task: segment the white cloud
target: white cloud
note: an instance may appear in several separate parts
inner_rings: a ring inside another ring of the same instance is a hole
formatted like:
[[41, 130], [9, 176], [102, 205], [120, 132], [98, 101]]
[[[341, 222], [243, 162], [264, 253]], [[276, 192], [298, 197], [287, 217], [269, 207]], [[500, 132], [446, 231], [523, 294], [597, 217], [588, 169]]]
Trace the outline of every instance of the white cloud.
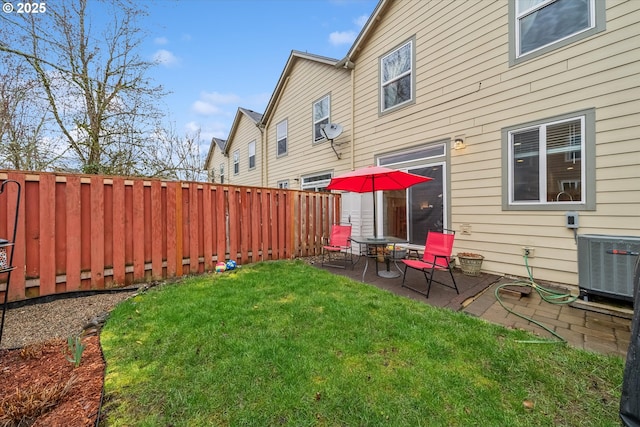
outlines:
[[194, 121], [189, 121], [185, 126], [185, 131], [188, 133], [193, 133], [201, 129], [201, 125], [198, 123]]
[[158, 45], [164, 45], [168, 44], [169, 41], [168, 40], [166, 37], [158, 37], [154, 39], [154, 43]]
[[179, 59], [170, 51], [163, 49], [159, 49], [153, 56], [153, 60], [158, 63], [168, 67], [176, 65], [179, 63]]
[[212, 137], [227, 139], [234, 118], [237, 112], [238, 107], [242, 107], [254, 110], [259, 112], [263, 111], [271, 95], [270, 93], [259, 93], [242, 96], [232, 93], [222, 93], [214, 91], [212, 92], [201, 92], [198, 99], [191, 104], [191, 112], [199, 116], [185, 125], [185, 131], [192, 132], [199, 128], [201, 131], [201, 138], [207, 142], [207, 149]]
[[213, 103], [200, 100], [196, 100], [192, 105], [191, 110], [200, 115], [209, 116], [217, 115], [223, 113], [223, 110], [217, 106]]
[[241, 99], [238, 95], [234, 94], [224, 94], [217, 92], [201, 92], [201, 98], [209, 102], [216, 104], [238, 104]]
[[330, 43], [334, 45], [338, 45], [351, 44], [356, 38], [358, 34], [354, 31], [336, 31], [329, 34], [329, 39]]
[[193, 122], [189, 122], [185, 127], [186, 130], [192, 132], [195, 130], [200, 129], [201, 131], [201, 140], [206, 142], [206, 146], [205, 155], [208, 150], [210, 141], [214, 137], [222, 139], [226, 139], [230, 130], [230, 123], [223, 122], [219, 121], [214, 121], [212, 122], [203, 123]]
[[195, 113], [202, 116], [218, 116], [233, 117], [238, 106], [241, 106], [241, 99], [238, 95], [230, 93], [226, 94], [215, 92], [201, 92], [199, 99], [194, 102], [191, 107], [191, 110]]
[[369, 18], [369, 16], [367, 15], [362, 15], [354, 20], [354, 24], [356, 24], [360, 29], [363, 28]]

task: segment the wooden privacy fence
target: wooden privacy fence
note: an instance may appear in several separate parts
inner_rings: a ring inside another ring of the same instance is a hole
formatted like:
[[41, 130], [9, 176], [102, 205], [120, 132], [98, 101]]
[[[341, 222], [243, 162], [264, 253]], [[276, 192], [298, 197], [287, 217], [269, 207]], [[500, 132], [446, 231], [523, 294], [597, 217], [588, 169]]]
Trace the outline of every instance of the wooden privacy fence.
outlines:
[[[212, 271], [216, 262], [231, 259], [243, 264], [261, 261], [317, 255], [321, 250], [321, 237], [329, 235], [330, 225], [340, 219], [340, 196], [336, 194], [191, 182], [175, 182], [163, 180], [47, 173], [1, 172], [0, 180], [11, 179], [21, 184], [22, 192], [18, 213], [18, 225], [13, 264], [16, 268], [12, 274], [8, 295], [9, 301], [72, 291], [115, 288], [137, 282], [150, 281]], [[16, 186], [9, 186], [0, 196], [0, 238], [11, 238], [17, 195]], [[0, 277], [0, 295], [6, 291], [6, 277]]]

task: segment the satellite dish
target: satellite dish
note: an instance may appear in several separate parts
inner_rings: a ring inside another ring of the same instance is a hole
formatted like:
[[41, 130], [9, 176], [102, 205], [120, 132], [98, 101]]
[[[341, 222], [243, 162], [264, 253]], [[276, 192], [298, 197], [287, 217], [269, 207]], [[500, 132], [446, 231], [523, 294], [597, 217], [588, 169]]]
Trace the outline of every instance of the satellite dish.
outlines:
[[343, 128], [340, 124], [334, 123], [330, 123], [321, 128], [321, 129], [324, 135], [328, 140], [332, 140], [336, 138], [342, 133], [343, 129]]

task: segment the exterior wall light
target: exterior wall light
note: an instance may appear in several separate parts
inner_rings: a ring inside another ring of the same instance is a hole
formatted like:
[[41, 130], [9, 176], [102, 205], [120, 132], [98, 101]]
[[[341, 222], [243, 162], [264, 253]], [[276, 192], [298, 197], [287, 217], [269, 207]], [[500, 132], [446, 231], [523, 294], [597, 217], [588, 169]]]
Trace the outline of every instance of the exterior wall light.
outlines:
[[461, 138], [457, 138], [454, 140], [454, 144], [453, 148], [456, 150], [460, 150], [466, 148], [466, 144], [465, 144], [463, 139]]

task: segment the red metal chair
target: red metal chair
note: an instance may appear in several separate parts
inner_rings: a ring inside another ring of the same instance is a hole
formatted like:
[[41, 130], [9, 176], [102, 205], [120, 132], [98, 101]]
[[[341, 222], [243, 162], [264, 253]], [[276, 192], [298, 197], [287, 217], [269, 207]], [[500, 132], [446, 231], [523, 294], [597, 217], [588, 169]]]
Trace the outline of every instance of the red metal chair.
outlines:
[[321, 265], [325, 266], [325, 255], [330, 263], [334, 259], [339, 255], [343, 257], [344, 264], [327, 264], [327, 266], [342, 268], [346, 268], [346, 266], [350, 264], [353, 269], [353, 259], [352, 248], [350, 239], [351, 235], [352, 227], [351, 225], [332, 225], [330, 237], [327, 242], [323, 236], [322, 259]]
[[[421, 260], [415, 259], [406, 259], [401, 261], [405, 264], [402, 286], [424, 295], [428, 298], [432, 282], [438, 283], [456, 290], [457, 295], [459, 292], [452, 270], [454, 261], [451, 257], [455, 235], [455, 231], [446, 229], [441, 232], [428, 231], [423, 256]], [[406, 285], [406, 277], [408, 269], [415, 269], [423, 272], [427, 283], [427, 288], [426, 292]], [[451, 277], [452, 284], [444, 283], [433, 279], [435, 271], [448, 271]]]

